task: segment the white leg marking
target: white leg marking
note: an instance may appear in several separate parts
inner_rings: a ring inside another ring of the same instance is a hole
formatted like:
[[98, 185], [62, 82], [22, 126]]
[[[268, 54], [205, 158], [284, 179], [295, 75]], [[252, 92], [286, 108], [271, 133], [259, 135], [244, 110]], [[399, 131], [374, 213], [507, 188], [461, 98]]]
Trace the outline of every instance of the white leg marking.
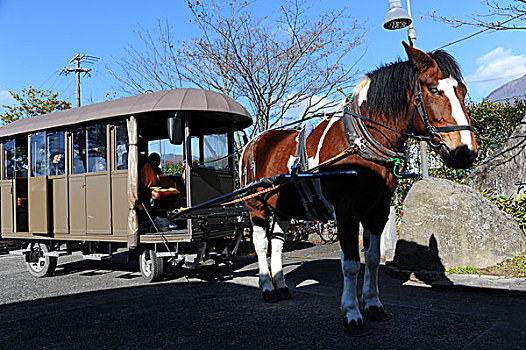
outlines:
[[284, 238], [284, 230], [288, 229], [288, 222], [284, 222], [278, 221], [275, 226], [274, 230], [275, 236], [271, 241], [271, 267], [272, 279], [275, 289], [289, 288], [288, 287], [285, 282], [283, 269], [282, 262], [282, 252], [285, 239]]
[[[458, 86], [458, 82], [451, 76], [446, 79], [441, 79], [438, 84], [437, 89], [443, 91], [445, 95], [449, 99], [452, 109], [452, 115], [457, 123], [457, 125], [468, 126], [468, 121], [460, 102], [454, 90], [454, 88]], [[471, 132], [467, 130], [460, 131], [461, 138], [461, 142], [466, 145], [468, 149], [473, 150], [473, 146], [471, 140]]]
[[359, 309], [359, 305], [357, 295], [357, 279], [360, 268], [360, 262], [358, 261], [345, 260], [343, 252], [342, 251], [341, 259], [342, 269], [344, 280], [343, 292], [341, 302], [341, 308], [349, 324], [352, 321], [358, 322], [358, 321], [363, 319]]
[[259, 286], [262, 291], [272, 291], [273, 289], [267, 258], [268, 241], [266, 236], [266, 232], [264, 228], [257, 226], [253, 226], [253, 240], [258, 260], [259, 274]]
[[365, 255], [365, 267], [362, 300], [364, 303], [365, 309], [375, 306], [379, 308], [383, 306], [379, 298], [378, 283], [378, 271], [380, 260], [380, 237], [374, 235], [368, 230], [364, 229], [364, 240], [368, 237], [370, 243]]

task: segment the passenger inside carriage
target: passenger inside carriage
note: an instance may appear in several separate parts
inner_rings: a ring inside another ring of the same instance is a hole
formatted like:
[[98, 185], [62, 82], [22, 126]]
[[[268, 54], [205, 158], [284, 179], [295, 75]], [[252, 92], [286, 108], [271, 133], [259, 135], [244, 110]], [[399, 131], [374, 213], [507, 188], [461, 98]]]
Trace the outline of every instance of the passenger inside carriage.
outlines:
[[155, 152], [154, 152], [149, 155], [149, 162], [153, 170], [156, 175], [162, 175], [163, 173], [160, 167], [161, 162], [161, 158], [159, 154]]

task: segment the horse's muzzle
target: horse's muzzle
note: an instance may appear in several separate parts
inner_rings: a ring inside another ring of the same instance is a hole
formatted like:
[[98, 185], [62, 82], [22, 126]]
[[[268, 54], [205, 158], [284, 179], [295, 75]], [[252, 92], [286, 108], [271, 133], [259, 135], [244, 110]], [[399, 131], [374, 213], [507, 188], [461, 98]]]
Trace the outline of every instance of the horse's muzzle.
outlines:
[[448, 147], [442, 147], [440, 153], [445, 165], [451, 168], [458, 169], [467, 169], [471, 167], [477, 157], [477, 153], [470, 149], [465, 145], [458, 147], [451, 151]]

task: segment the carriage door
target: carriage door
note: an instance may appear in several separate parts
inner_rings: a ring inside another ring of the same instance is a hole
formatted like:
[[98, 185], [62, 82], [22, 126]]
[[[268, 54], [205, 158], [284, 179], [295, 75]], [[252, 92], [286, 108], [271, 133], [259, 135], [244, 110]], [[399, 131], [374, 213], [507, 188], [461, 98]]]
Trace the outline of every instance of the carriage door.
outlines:
[[13, 207], [13, 180], [9, 179], [0, 181], [0, 206], [1, 214], [0, 218], [1, 228], [1, 233], [10, 233], [14, 232]]
[[73, 147], [72, 174], [69, 178], [69, 195], [70, 229], [71, 234], [111, 234], [110, 178], [107, 161], [107, 129], [106, 125], [99, 124], [76, 130], [73, 134]]

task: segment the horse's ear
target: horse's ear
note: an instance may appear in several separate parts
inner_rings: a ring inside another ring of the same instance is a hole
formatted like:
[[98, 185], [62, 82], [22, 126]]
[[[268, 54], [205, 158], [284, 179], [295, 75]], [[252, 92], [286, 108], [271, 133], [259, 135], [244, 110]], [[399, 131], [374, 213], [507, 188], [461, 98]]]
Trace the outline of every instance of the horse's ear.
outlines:
[[435, 62], [432, 58], [422, 51], [417, 49], [410, 46], [404, 41], [402, 43], [409, 58], [413, 63], [419, 72], [423, 72], [430, 68], [435, 67]]

